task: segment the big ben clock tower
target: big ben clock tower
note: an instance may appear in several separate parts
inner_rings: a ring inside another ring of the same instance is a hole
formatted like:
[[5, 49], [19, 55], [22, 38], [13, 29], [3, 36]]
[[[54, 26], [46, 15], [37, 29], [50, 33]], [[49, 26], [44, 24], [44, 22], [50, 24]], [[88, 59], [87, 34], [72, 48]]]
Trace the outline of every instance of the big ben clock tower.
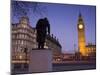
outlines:
[[81, 14], [79, 14], [78, 25], [77, 23], [78, 35], [78, 49], [80, 53], [84, 56], [86, 56], [86, 52], [85, 41], [85, 27]]

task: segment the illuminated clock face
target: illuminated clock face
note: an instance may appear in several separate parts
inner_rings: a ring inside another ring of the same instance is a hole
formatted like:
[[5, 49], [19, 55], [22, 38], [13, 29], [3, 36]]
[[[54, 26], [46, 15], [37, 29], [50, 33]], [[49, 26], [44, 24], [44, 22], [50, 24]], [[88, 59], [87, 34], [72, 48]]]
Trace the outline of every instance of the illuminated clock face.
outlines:
[[79, 26], [79, 29], [82, 29], [83, 27], [83, 25], [81, 23]]

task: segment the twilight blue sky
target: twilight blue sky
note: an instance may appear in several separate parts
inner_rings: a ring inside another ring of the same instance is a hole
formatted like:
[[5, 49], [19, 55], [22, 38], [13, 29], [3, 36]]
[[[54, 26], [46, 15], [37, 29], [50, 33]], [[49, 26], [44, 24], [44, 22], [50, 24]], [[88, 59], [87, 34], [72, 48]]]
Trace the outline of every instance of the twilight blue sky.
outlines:
[[[92, 43], [95, 44], [96, 40], [95, 41], [96, 37], [96, 8], [95, 6], [77, 5], [66, 4], [62, 4], [46, 3], [39, 3], [38, 6], [39, 6], [39, 10], [41, 10], [41, 13], [35, 12], [33, 14], [32, 9], [33, 9], [31, 6], [27, 12], [27, 16], [28, 16], [30, 21], [30, 25], [33, 27], [35, 27], [38, 20], [39, 19], [45, 17], [47, 17], [49, 21], [51, 29], [51, 34], [53, 34], [58, 38], [60, 43], [62, 46], [62, 52], [75, 52], [74, 48], [74, 44], [77, 46], [75, 46], [77, 49], [78, 45], [78, 37], [77, 26], [79, 13], [81, 13], [84, 21], [85, 27], [85, 31], [86, 41], [87, 45], [88, 43]], [[19, 19], [17, 16], [14, 16], [12, 15], [12, 23], [17, 23]], [[17, 12], [13, 11], [12, 13], [13, 14]], [[30, 4], [30, 3], [32, 4], [31, 2], [27, 2]], [[27, 7], [23, 7], [26, 8], [27, 10]], [[21, 3], [20, 1], [19, 3]]]

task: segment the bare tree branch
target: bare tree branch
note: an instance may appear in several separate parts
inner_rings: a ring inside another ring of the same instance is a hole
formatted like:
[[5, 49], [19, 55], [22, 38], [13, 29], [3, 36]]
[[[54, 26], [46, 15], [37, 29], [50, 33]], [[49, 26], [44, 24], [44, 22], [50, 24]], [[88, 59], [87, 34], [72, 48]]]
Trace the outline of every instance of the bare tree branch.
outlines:
[[40, 3], [35, 2], [31, 2], [17, 1], [13, 1], [11, 2], [12, 8], [12, 15], [18, 17], [23, 16], [27, 16], [30, 10], [31, 10], [33, 14], [36, 13], [39, 15], [43, 15], [46, 11], [45, 12], [46, 7], [45, 9], [38, 4]]

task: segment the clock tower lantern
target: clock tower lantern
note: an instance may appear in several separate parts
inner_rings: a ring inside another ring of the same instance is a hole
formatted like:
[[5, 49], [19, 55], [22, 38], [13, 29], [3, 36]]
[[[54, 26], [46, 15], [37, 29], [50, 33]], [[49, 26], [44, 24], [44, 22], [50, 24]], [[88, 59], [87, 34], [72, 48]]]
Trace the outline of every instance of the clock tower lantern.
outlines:
[[77, 27], [78, 33], [78, 49], [80, 53], [84, 56], [86, 56], [86, 48], [85, 45], [86, 47], [85, 43], [86, 45], [85, 40], [85, 27], [83, 19], [80, 13], [79, 15]]

